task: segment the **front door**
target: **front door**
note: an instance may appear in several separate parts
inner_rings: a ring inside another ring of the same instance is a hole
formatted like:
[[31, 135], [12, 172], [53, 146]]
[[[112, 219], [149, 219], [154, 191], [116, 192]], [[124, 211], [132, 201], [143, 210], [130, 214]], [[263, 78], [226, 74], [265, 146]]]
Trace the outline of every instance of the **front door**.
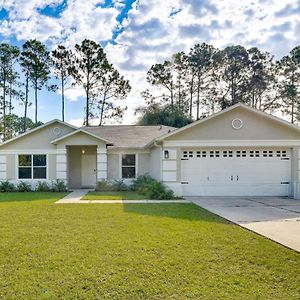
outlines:
[[96, 184], [96, 155], [82, 155], [81, 164], [81, 174], [82, 176], [81, 180], [81, 184], [83, 188], [94, 188]]

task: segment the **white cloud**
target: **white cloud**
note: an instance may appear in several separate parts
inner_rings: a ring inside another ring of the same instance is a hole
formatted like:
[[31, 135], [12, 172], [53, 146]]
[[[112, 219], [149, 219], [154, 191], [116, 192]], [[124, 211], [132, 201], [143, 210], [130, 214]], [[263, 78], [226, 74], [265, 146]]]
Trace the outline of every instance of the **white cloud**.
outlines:
[[[55, 6], [62, 4], [62, 0], [7, 0], [3, 6], [9, 11], [10, 18], [2, 22], [0, 33], [7, 37], [13, 34], [19, 39], [37, 38], [52, 43], [63, 41], [68, 45], [73, 45], [85, 38], [93, 39], [99, 42], [110, 40], [116, 29], [122, 26], [122, 31], [117, 38], [114, 43], [108, 43], [105, 49], [109, 58], [130, 81], [133, 89], [125, 103], [129, 108], [124, 117], [124, 123], [131, 123], [135, 119], [133, 112], [135, 107], [143, 103], [139, 93], [147, 87], [146, 74], [151, 65], [169, 58], [176, 51], [188, 51], [196, 43], [208, 42], [218, 47], [224, 47], [230, 44], [241, 44], [247, 47], [257, 46], [263, 49], [268, 50], [278, 58], [286, 53], [299, 43], [298, 32], [300, 25], [298, 18], [300, 10], [299, 1], [295, 0], [282, 1], [278, 0], [246, 0], [242, 1], [230, 0], [225, 1], [213, 0], [140, 0], [135, 2], [128, 13], [128, 17], [119, 24], [116, 17], [124, 7], [125, 0], [113, 0], [113, 7], [103, 7], [104, 0], [69, 0], [67, 6], [57, 19], [39, 14], [38, 9], [42, 9], [49, 5]], [[68, 100], [74, 101], [84, 93], [78, 88], [72, 88], [66, 92]]]

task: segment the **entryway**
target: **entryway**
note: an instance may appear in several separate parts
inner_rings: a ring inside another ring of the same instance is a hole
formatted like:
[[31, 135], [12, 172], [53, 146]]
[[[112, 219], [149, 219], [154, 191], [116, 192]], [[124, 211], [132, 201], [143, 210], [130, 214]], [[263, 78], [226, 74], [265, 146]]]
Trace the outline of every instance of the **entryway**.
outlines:
[[68, 170], [68, 181], [70, 189], [89, 188], [95, 188], [97, 179], [97, 146], [67, 146]]

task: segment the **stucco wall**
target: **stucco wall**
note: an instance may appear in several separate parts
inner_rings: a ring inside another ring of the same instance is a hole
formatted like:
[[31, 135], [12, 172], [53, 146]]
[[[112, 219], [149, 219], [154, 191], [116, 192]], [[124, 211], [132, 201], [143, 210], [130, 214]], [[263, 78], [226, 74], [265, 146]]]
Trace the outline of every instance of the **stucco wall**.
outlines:
[[120, 177], [119, 170], [120, 169], [119, 162], [119, 154], [109, 154], [107, 155], [108, 169], [108, 180], [112, 180], [121, 178]]
[[154, 178], [158, 180], [161, 180], [161, 149], [157, 147], [153, 147], [149, 156], [149, 175]]
[[149, 164], [150, 154], [148, 153], [142, 153], [138, 154], [138, 166], [137, 175], [143, 175], [147, 173], [149, 173]]
[[68, 145], [72, 145], [76, 146], [76, 145], [80, 146], [87, 145], [97, 145], [101, 148], [105, 148], [106, 147], [106, 143], [85, 133], [79, 132], [58, 142], [57, 144], [57, 148], [59, 149], [63, 149], [64, 148]]
[[[28, 150], [33, 149], [37, 150], [42, 149], [56, 149], [55, 145], [51, 144], [51, 141], [58, 138], [58, 137], [69, 133], [76, 130], [70, 127], [57, 122], [50, 125], [46, 127], [26, 135], [18, 139], [7, 144], [2, 145], [0, 148], [0, 154], [2, 150]], [[55, 134], [54, 128], [59, 128], [60, 130], [59, 136]]]
[[[283, 125], [275, 121], [248, 110], [242, 107], [239, 107], [199, 124], [173, 135], [166, 139], [166, 141], [183, 140], [281, 140], [279, 139], [287, 140], [289, 139], [294, 140], [300, 138], [300, 132], [295, 129]], [[237, 118], [243, 120], [243, 127], [238, 130], [232, 128], [232, 120]]]

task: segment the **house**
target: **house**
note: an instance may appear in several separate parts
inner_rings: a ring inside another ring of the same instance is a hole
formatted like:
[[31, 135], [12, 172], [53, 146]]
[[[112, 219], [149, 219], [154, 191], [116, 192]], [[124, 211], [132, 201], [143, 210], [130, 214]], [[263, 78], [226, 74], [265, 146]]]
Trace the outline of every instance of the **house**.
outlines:
[[66, 180], [69, 189], [94, 187], [97, 181], [104, 179], [122, 179], [129, 181], [139, 175], [148, 173], [154, 178], [162, 181], [174, 190], [176, 194], [186, 196], [288, 196], [300, 199], [300, 128], [281, 119], [241, 104], [237, 104], [223, 111], [179, 129], [165, 126], [132, 126], [122, 125], [78, 128], [58, 120], [54, 120], [5, 142], [0, 145], [0, 180], [29, 181], [34, 184], [38, 181], [59, 179]]

